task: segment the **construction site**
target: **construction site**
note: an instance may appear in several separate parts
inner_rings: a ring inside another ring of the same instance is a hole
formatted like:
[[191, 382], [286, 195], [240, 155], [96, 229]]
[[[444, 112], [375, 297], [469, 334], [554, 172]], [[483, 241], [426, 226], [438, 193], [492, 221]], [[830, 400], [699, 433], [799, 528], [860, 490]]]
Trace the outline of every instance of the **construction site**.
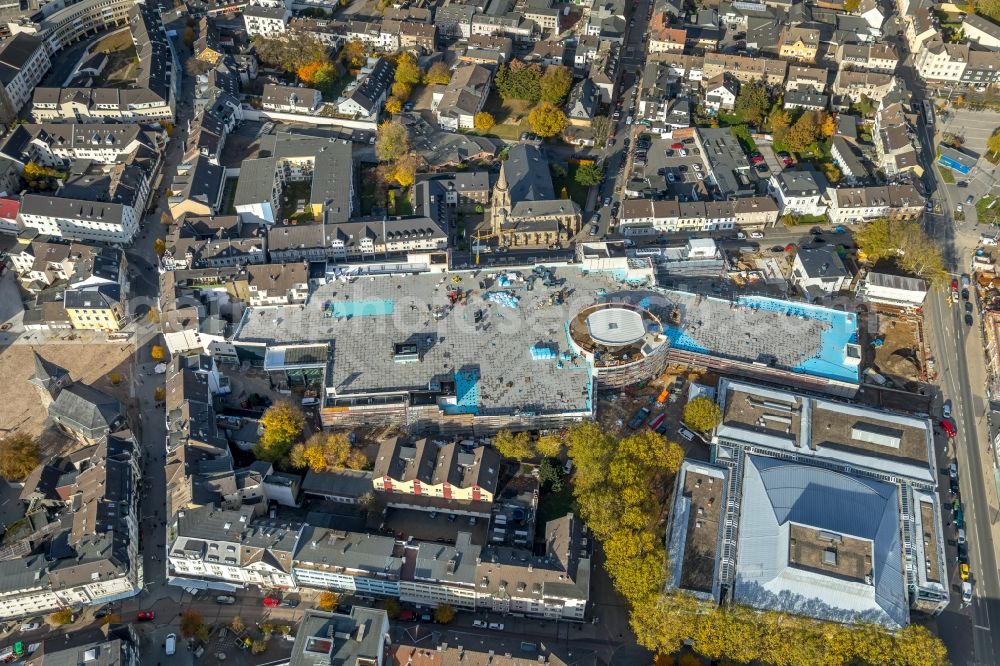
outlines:
[[865, 347], [864, 365], [868, 368], [865, 373], [865, 381], [885, 387], [919, 393], [922, 385], [935, 380], [936, 376], [935, 362], [927, 347], [921, 314], [880, 306], [863, 315], [870, 340]]

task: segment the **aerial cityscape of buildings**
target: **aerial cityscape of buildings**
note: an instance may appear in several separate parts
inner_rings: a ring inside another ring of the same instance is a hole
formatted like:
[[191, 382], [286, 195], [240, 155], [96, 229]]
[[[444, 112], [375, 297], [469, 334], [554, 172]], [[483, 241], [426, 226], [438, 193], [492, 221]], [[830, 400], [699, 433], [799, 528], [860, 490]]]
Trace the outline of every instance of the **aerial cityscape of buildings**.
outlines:
[[[656, 544], [655, 595], [692, 601], [703, 615], [740, 609], [904, 637], [925, 626], [953, 664], [1000, 663], [989, 619], [1000, 614], [996, 470], [1000, 468], [1000, 282], [996, 277], [1000, 135], [1000, 17], [989, 8], [921, 0], [721, 1], [527, 0], [25, 0], [0, 7], [0, 372], [5, 376], [0, 440], [0, 659], [42, 666], [97, 662], [110, 666], [228, 659], [292, 666], [652, 663], [617, 556], [649, 545], [614, 543], [581, 496], [593, 464], [572, 441], [592, 423], [610, 441], [676, 442], [683, 454], [640, 497], [615, 498], [633, 508], [656, 505], [645, 534]], [[714, 660], [690, 635], [683, 650]]]

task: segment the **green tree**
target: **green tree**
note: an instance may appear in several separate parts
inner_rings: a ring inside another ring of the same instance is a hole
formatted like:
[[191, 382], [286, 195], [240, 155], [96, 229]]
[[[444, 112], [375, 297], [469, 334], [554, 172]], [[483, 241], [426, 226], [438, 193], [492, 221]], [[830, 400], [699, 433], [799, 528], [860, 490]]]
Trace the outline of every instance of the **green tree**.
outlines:
[[24, 431], [13, 431], [0, 439], [0, 476], [8, 481], [23, 481], [38, 464], [38, 445], [36, 440]]
[[327, 47], [315, 37], [305, 32], [294, 30], [279, 37], [266, 37], [262, 35], [255, 35], [250, 39], [259, 60], [268, 65], [280, 68], [288, 72], [295, 72], [310, 63], [322, 64], [329, 61]]
[[570, 90], [572, 83], [572, 74], [567, 67], [554, 65], [546, 68], [543, 75], [539, 78], [540, 97], [540, 101], [547, 102], [558, 105], [562, 104], [566, 98]]
[[418, 64], [415, 57], [410, 52], [403, 52], [397, 59], [394, 77], [394, 81], [412, 86], [420, 83], [423, 78], [423, 73]]
[[431, 65], [424, 78], [425, 83], [430, 84], [447, 85], [451, 79], [451, 72], [446, 63], [442, 61], [438, 61]]
[[474, 115], [474, 125], [475, 129], [481, 132], [487, 132], [494, 127], [495, 123], [494, 116], [488, 112], [482, 111]]
[[383, 162], [391, 162], [410, 152], [410, 145], [408, 132], [405, 126], [397, 120], [382, 122], [378, 127], [375, 148], [376, 157]]
[[578, 184], [588, 187], [596, 186], [603, 180], [603, 169], [597, 164], [592, 163], [590, 164], [581, 164], [577, 169], [574, 178]]
[[705, 397], [696, 397], [686, 404], [683, 411], [683, 422], [693, 430], [704, 433], [712, 430], [721, 422], [722, 414], [719, 405], [714, 401]]
[[560, 108], [548, 102], [543, 102], [533, 108], [528, 116], [529, 124], [533, 132], [544, 138], [551, 138], [561, 133], [566, 126], [567, 122], [566, 116]]
[[260, 420], [263, 431], [258, 442], [254, 447], [253, 452], [258, 459], [270, 462], [276, 462], [285, 457], [301, 436], [305, 425], [305, 416], [299, 408], [290, 402], [282, 401], [271, 406], [265, 411]]
[[858, 8], [860, 4], [860, 0], [845, 0], [843, 6], [845, 12], [850, 13], [854, 13]]
[[493, 439], [493, 445], [503, 457], [512, 459], [521, 460], [532, 457], [535, 453], [529, 434], [525, 432], [521, 432], [513, 433], [508, 430], [502, 430], [497, 433]]
[[767, 115], [770, 105], [767, 90], [763, 83], [756, 81], [749, 81], [741, 86], [735, 102], [734, 111], [741, 119], [756, 127], [760, 127]]
[[448, 604], [439, 604], [434, 611], [434, 618], [437, 623], [442, 624], [449, 624], [454, 620], [456, 613], [454, 607]]
[[401, 610], [399, 602], [395, 599], [391, 598], [387, 598], [381, 601], [379, 605], [381, 609], [385, 610], [390, 620], [395, 620], [399, 617]]
[[946, 278], [940, 247], [928, 237], [919, 222], [908, 220], [894, 220], [881, 218], [870, 222], [854, 233], [859, 248], [869, 261], [875, 262], [884, 259], [893, 259], [899, 268], [913, 275], [938, 284]]
[[539, 485], [544, 489], [548, 489], [554, 492], [559, 492], [562, 488], [563, 469], [558, 460], [546, 457], [542, 461], [538, 468], [538, 477]]
[[540, 68], [537, 64], [529, 65], [517, 59], [513, 59], [509, 64], [501, 65], [494, 80], [497, 91], [504, 100], [510, 99], [527, 101], [533, 103], [538, 101], [541, 96], [541, 88], [540, 81], [542, 73]]

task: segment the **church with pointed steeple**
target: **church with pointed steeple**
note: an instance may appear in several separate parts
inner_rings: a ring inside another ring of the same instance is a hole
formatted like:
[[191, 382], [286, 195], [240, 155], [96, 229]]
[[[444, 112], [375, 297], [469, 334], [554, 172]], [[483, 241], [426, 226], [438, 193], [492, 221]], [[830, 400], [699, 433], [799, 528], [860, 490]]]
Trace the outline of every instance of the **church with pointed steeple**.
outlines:
[[38, 390], [42, 404], [45, 408], [51, 421], [65, 433], [88, 444], [104, 441], [108, 435], [127, 427], [124, 407], [117, 399], [89, 385], [73, 383], [67, 370], [45, 359], [38, 352], [33, 352], [35, 369], [28, 381]]
[[517, 247], [548, 247], [557, 243], [567, 243], [581, 229], [582, 217], [580, 208], [573, 200], [556, 198], [547, 160], [543, 158], [539, 149], [532, 144], [517, 144], [510, 149], [507, 160], [503, 162], [497, 183], [494, 188], [490, 211], [493, 235], [500, 239], [501, 245]]

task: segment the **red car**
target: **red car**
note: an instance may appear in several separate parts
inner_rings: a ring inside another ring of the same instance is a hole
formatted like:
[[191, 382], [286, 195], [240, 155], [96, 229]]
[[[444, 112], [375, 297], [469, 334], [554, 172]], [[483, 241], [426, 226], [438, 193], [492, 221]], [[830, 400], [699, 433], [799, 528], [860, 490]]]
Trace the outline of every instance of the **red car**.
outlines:
[[675, 150], [679, 150], [684, 148], [684, 145], [681, 143], [674, 143], [669, 147]]
[[142, 611], [137, 613], [137, 621], [151, 621], [155, 619], [155, 611]]
[[758, 155], [751, 158], [751, 163], [754, 165], [762, 164], [766, 160], [764, 160], [763, 156]]
[[958, 289], [958, 283], [957, 279], [952, 279], [951, 284], [951, 290], [953, 291], [957, 291]]
[[271, 607], [272, 608], [280, 606], [280, 600], [276, 598], [267, 597], [263, 599], [263, 605], [267, 607]]
[[410, 610], [402, 610], [399, 615], [399, 620], [402, 621], [407, 621], [407, 622], [416, 620], [416, 615], [414, 611]]
[[947, 436], [951, 438], [957, 436], [957, 431], [954, 425], [949, 420], [945, 419], [940, 422], [941, 427], [947, 435]]

